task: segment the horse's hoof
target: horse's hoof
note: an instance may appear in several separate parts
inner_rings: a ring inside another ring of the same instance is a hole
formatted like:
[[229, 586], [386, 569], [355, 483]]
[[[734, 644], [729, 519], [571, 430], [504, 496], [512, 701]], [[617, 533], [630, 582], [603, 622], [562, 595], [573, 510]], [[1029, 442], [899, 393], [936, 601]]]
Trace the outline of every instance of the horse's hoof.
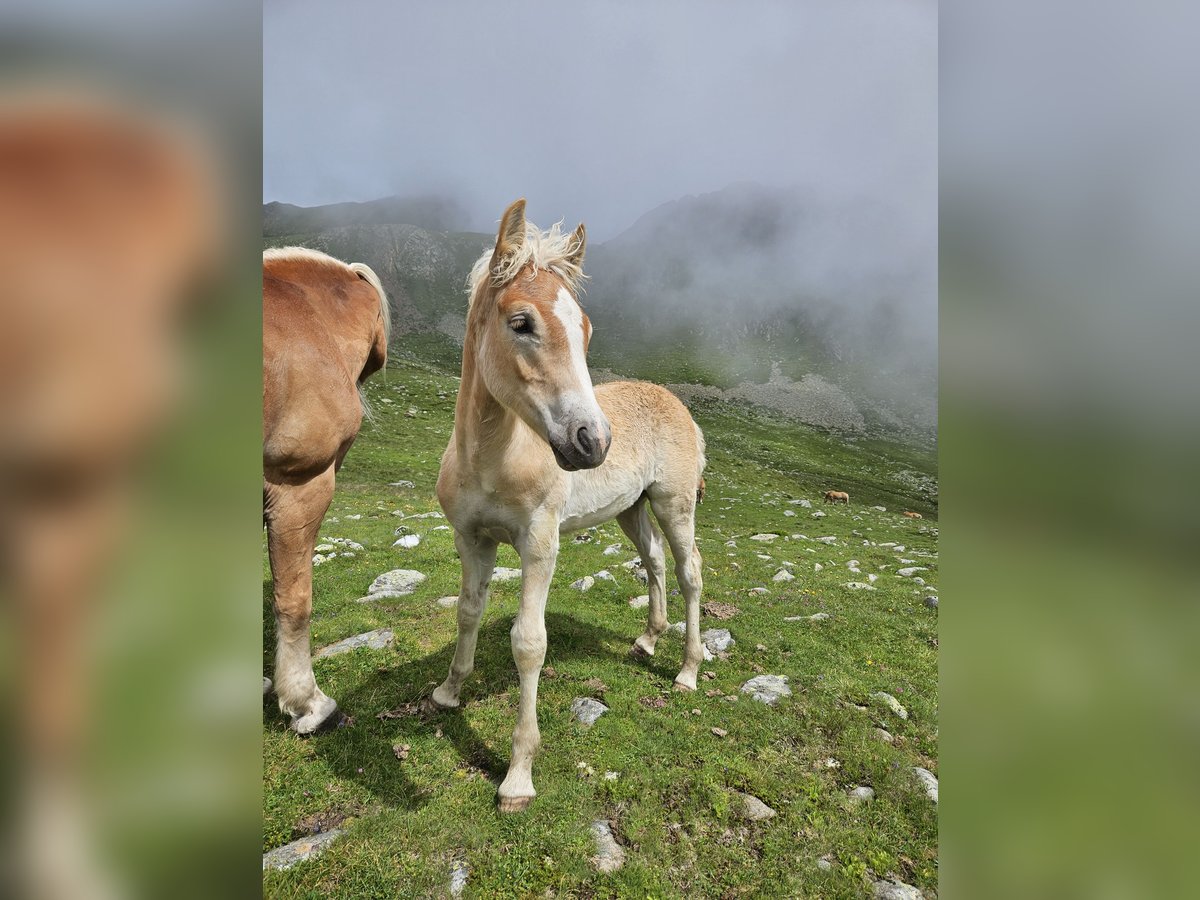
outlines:
[[293, 720], [291, 727], [298, 735], [309, 736], [321, 731], [330, 729], [340, 721], [341, 716], [336, 703], [331, 700], [331, 708], [327, 711], [320, 709], [306, 715]]
[[428, 696], [421, 700], [419, 708], [420, 713], [425, 716], [430, 716], [452, 709], [457, 708], [458, 704], [457, 702], [451, 705], [438, 702], [434, 697]]
[[498, 804], [498, 811], [505, 814], [522, 812], [526, 810], [532, 801], [533, 797], [500, 797]]
[[440, 686], [432, 692], [433, 693], [422, 702], [426, 712], [435, 711], [441, 711], [459, 708], [460, 703], [459, 697], [455, 696], [444, 695], [439, 698], [439, 694], [441, 687]]
[[692, 692], [697, 689], [695, 680], [693, 678], [690, 683], [688, 681], [677, 678], [673, 685], [673, 690], [679, 692]]
[[635, 659], [647, 659], [653, 656], [654, 654], [653, 650], [648, 650], [639, 643], [635, 642], [631, 647], [629, 653], [630, 656]]

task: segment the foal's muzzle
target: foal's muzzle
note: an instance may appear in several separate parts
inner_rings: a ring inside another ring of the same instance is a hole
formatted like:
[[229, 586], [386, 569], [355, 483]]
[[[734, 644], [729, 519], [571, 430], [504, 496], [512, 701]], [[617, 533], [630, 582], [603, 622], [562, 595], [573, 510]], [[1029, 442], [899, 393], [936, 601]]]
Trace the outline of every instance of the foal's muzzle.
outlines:
[[549, 441], [558, 465], [566, 471], [596, 468], [604, 462], [611, 443], [611, 428], [607, 420], [602, 420], [598, 423], [572, 424], [560, 434]]

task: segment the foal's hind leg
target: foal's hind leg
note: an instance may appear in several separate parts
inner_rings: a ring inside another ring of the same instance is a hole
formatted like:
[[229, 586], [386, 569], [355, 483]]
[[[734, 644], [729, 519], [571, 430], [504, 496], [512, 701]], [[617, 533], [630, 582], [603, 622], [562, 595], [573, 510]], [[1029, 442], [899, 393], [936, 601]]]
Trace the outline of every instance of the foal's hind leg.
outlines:
[[274, 609], [276, 625], [275, 690], [281, 710], [292, 718], [292, 726], [299, 734], [314, 732], [336, 712], [337, 704], [317, 687], [312, 669], [310, 643], [312, 588], [312, 558], [317, 536], [334, 491], [334, 470], [333, 466], [304, 484], [267, 484], [265, 517], [267, 522], [269, 555], [274, 587]]
[[640, 498], [634, 506], [617, 516], [617, 523], [638, 549], [648, 577], [649, 608], [647, 630], [634, 641], [631, 654], [653, 656], [657, 640], [667, 627], [665, 588], [665, 563], [662, 536], [651, 520], [644, 498]]
[[686, 603], [686, 629], [683, 667], [675, 680], [676, 689], [696, 690], [699, 666], [703, 659], [703, 652], [699, 631], [700, 598], [702, 589], [702, 575], [701, 558], [695, 542], [695, 498], [694, 491], [690, 489], [681, 495], [651, 498], [651, 505], [670, 546], [675, 562], [676, 575]]
[[457, 610], [458, 616], [458, 636], [455, 652], [447, 679], [433, 691], [432, 698], [436, 705], [446, 708], [458, 707], [462, 682], [473, 671], [478, 631], [486, 606], [490, 581], [493, 573], [498, 543], [486, 537], [470, 538], [455, 530], [455, 540], [462, 566], [462, 582]]

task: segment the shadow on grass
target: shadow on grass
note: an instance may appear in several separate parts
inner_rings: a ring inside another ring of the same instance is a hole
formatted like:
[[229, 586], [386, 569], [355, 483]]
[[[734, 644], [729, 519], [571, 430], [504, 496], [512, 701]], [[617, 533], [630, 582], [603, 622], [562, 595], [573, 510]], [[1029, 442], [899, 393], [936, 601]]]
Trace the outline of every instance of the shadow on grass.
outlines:
[[[339, 776], [358, 783], [382, 803], [401, 810], [417, 810], [429, 799], [428, 791], [410, 782], [392, 746], [433, 735], [439, 727], [464, 763], [482, 771], [497, 787], [508, 769], [508, 754], [501, 756], [470, 724], [463, 710], [471, 703], [514, 693], [519, 680], [511, 654], [510, 634], [514, 616], [504, 615], [485, 622], [479, 631], [475, 672], [464, 682], [460, 707], [452, 710], [420, 709], [436, 685], [445, 678], [455, 647], [454, 640], [436, 652], [370, 674], [350, 691], [335, 696], [343, 713], [354, 721], [305, 738], [289, 734], [288, 739], [312, 741], [318, 757]], [[560, 613], [547, 613], [548, 661], [558, 666], [575, 659], [614, 660], [641, 669], [669, 684], [675, 673], [654, 658], [636, 658], [610, 647], [631, 645], [633, 637]], [[286, 719], [270, 701], [265, 716], [267, 728], [286, 729]], [[516, 721], [516, 702], [507, 706], [508, 727], [503, 744], [505, 748]], [[384, 710], [398, 710], [396, 718], [377, 718]], [[540, 719], [547, 715], [543, 704]]]

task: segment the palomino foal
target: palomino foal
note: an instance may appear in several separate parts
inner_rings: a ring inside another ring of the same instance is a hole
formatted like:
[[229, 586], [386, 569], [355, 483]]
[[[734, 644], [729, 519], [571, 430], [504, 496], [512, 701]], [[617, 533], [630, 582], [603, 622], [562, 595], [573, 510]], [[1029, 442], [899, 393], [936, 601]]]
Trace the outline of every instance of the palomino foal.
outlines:
[[535, 795], [530, 770], [540, 739], [536, 716], [538, 679], [546, 651], [545, 606], [562, 534], [614, 519], [639, 550], [649, 577], [649, 622], [632, 651], [650, 656], [667, 625], [662, 537], [647, 512], [647, 501], [668, 539], [687, 606], [684, 663], [675, 683], [679, 689], [694, 690], [702, 652], [699, 630], [701, 559], [694, 540], [694, 514], [705, 464], [703, 435], [681, 402], [663, 387], [644, 383], [610, 383], [593, 389], [585, 358], [592, 327], [574, 295], [583, 277], [584, 227], [564, 236], [556, 226], [545, 233], [525, 221], [525, 200], [518, 200], [504, 213], [494, 251], [483, 254], [472, 270], [461, 383], [452, 438], [444, 454], [437, 487], [439, 499], [453, 530], [464, 573], [458, 606], [458, 642], [448, 677], [431, 695], [439, 707], [458, 707], [461, 684], [473, 668], [477, 636], [500, 540], [514, 546], [522, 560], [521, 601], [510, 639], [520, 678], [520, 700], [510, 766], [498, 793], [501, 812], [523, 811]]
[[312, 558], [321, 523], [333, 496], [336, 472], [360, 430], [363, 412], [360, 388], [365, 379], [385, 365], [391, 321], [388, 302], [376, 273], [361, 263], [347, 264], [318, 251], [292, 247], [265, 251], [263, 261], [263, 320], [264, 514], [273, 582], [276, 625], [275, 689], [280, 709], [291, 717], [293, 729], [302, 734], [313, 732], [332, 717], [338, 705], [317, 687], [312, 669], [309, 632], [312, 595]]

